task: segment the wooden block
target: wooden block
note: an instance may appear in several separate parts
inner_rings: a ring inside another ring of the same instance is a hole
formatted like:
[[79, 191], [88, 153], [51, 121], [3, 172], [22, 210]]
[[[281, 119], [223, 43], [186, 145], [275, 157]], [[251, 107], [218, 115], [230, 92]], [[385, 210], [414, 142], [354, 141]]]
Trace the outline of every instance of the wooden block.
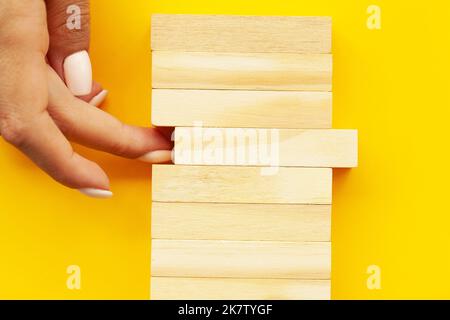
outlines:
[[232, 203], [261, 203], [302, 204], [331, 204], [332, 176], [332, 169], [326, 168], [317, 168], [279, 167], [269, 168], [265, 167], [211, 166], [158, 165], [154, 165], [152, 183], [153, 201], [162, 202], [209, 202]]
[[265, 16], [208, 15], [156, 14], [152, 16], [152, 50], [201, 51], [256, 52], [290, 52], [327, 53], [331, 52], [331, 17]]
[[255, 240], [278, 241], [331, 241], [331, 205], [246, 204], [198, 203], [172, 203], [152, 202], [152, 239], [220, 240]]
[[151, 299], [156, 300], [329, 300], [331, 288], [329, 280], [305, 280], [283, 279], [244, 279], [222, 278], [195, 278], [151, 277]]
[[153, 52], [152, 71], [152, 88], [207, 89], [265, 90], [331, 91], [332, 79], [332, 55], [317, 55], [261, 53], [206, 53], [168, 52]]
[[329, 167], [333, 168], [346, 167], [356, 167], [358, 160], [358, 146], [357, 130], [339, 130], [329, 129], [325, 130], [313, 129], [308, 130], [296, 129], [267, 129], [245, 128], [226, 128], [176, 127], [174, 139], [175, 143], [174, 164], [205, 165], [241, 165], [264, 166], [275, 165], [291, 167]]
[[156, 240], [152, 241], [152, 276], [187, 277], [214, 277], [237, 278], [272, 278], [330, 280], [331, 248], [330, 242], [280, 242], [258, 241], [224, 241], [202, 240]]
[[156, 126], [193, 126], [200, 121], [206, 127], [292, 128], [331, 128], [332, 120], [332, 92], [261, 91], [211, 90], [187, 90], [153, 89], [152, 94], [152, 123]]

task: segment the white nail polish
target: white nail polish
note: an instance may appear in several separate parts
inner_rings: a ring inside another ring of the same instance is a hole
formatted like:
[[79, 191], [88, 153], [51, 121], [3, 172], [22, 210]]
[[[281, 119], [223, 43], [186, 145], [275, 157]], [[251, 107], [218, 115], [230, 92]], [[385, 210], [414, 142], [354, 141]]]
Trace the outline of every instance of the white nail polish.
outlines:
[[158, 151], [153, 151], [146, 154], [138, 158], [138, 160], [149, 163], [163, 163], [171, 161], [171, 157], [172, 151], [168, 150], [156, 150]]
[[77, 190], [81, 192], [81, 193], [89, 197], [103, 199], [111, 198], [113, 195], [112, 191], [99, 189], [91, 188], [82, 188]]
[[92, 89], [92, 68], [90, 59], [89, 55], [87, 51], [80, 51], [69, 56], [65, 59], [63, 67], [64, 67], [64, 73], [65, 79], [67, 86], [75, 96], [81, 96], [86, 95], [90, 93]]
[[92, 98], [89, 102], [89, 104], [90, 104], [97, 107], [101, 104], [103, 103], [103, 102], [106, 98], [108, 94], [108, 91], [106, 90], [102, 90], [101, 92]]

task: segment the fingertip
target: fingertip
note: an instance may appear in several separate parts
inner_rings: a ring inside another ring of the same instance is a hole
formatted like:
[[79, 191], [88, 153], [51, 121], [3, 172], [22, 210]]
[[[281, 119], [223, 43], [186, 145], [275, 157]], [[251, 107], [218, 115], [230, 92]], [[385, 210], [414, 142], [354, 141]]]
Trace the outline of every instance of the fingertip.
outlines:
[[157, 151], [153, 151], [149, 152], [138, 158], [140, 161], [153, 164], [157, 164], [168, 163], [172, 161], [173, 161], [173, 152], [169, 150], [155, 150]]
[[[104, 95], [103, 92], [103, 91], [107, 91], [105, 92], [108, 93], [108, 91], [103, 89], [103, 88], [98, 82], [94, 81], [93, 81], [91, 90], [89, 94], [82, 96], [77, 96], [77, 98], [86, 102], [92, 104], [91, 102], [96, 96], [100, 95]], [[99, 104], [103, 101], [99, 102], [94, 100], [95, 103]], [[106, 97], [107, 96], [103, 97], [106, 98]]]
[[76, 153], [74, 153], [72, 160], [69, 167], [65, 168], [61, 179], [56, 178], [64, 184], [74, 189], [85, 189], [110, 190], [110, 183], [109, 179], [107, 175], [104, 171], [98, 164], [83, 157]]
[[152, 144], [151, 142], [152, 148], [152, 150], [172, 150], [174, 145], [170, 138], [165, 134], [158, 129], [156, 128], [149, 128], [145, 129], [148, 130]]
[[80, 188], [82, 189], [78, 189], [78, 191], [87, 196], [92, 198], [103, 199], [108, 199], [113, 197], [113, 193], [111, 191], [107, 190], [98, 189], [90, 188]]
[[108, 95], [109, 92], [106, 90], [102, 90], [91, 99], [90, 99], [88, 103], [96, 107], [99, 107], [105, 100]]
[[155, 127], [155, 129], [159, 132], [167, 139], [173, 141], [173, 135], [175, 128], [173, 127]]

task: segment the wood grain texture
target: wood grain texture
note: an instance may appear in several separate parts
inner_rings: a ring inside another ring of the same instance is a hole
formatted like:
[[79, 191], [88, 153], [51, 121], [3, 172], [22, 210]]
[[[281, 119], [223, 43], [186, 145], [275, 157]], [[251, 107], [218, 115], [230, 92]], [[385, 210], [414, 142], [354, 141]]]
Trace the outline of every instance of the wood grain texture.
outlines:
[[272, 278], [330, 280], [331, 248], [330, 242], [286, 242], [252, 241], [220, 241], [198, 240], [161, 240], [153, 239], [152, 244], [152, 276], [185, 277], [214, 277], [237, 278]]
[[152, 53], [152, 88], [187, 89], [225, 89], [248, 90], [271, 90], [320, 91], [331, 91], [332, 79], [332, 55], [317, 55], [261, 53], [220, 53], [168, 52], [162, 51]]
[[174, 164], [203, 165], [240, 165], [267, 166], [274, 162], [280, 166], [295, 167], [316, 167], [347, 168], [356, 167], [358, 160], [358, 138], [356, 130], [343, 130], [329, 129], [325, 130], [313, 129], [309, 130], [295, 129], [284, 129], [224, 128], [176, 127], [174, 139], [175, 143]]
[[266, 204], [232, 204], [210, 203], [172, 203], [152, 202], [152, 239], [220, 240], [253, 240], [276, 241], [331, 241], [331, 205], [292, 205], [284, 204], [280, 205]]
[[267, 16], [206, 15], [157, 14], [152, 16], [152, 50], [197, 51], [209, 51], [248, 52], [290, 52], [327, 53], [331, 52], [331, 17]]
[[330, 296], [331, 288], [329, 280], [305, 280], [283, 279], [243, 279], [221, 278], [189, 278], [167, 277], [151, 277], [151, 299], [154, 300], [264, 300], [329, 300]]
[[209, 90], [188, 90], [152, 89], [152, 123], [156, 126], [191, 126], [200, 121], [204, 127], [218, 127], [303, 128], [331, 128], [332, 120], [332, 92], [264, 91]]
[[182, 165], [154, 165], [152, 183], [153, 201], [162, 202], [208, 202], [231, 203], [259, 203], [304, 204], [331, 204], [332, 176], [332, 169], [324, 168], [291, 168], [281, 167], [270, 168], [269, 175], [261, 175], [267, 167], [186, 166]]

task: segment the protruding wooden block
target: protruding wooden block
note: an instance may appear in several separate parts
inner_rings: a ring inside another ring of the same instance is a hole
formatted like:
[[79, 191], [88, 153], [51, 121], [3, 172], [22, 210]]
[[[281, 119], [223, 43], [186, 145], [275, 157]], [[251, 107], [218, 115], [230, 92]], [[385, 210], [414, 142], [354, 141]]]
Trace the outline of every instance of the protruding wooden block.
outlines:
[[260, 91], [214, 90], [186, 90], [154, 89], [152, 95], [152, 123], [156, 126], [193, 126], [200, 122], [205, 127], [293, 128], [331, 128], [332, 118], [332, 94], [328, 92]]
[[295, 129], [267, 129], [245, 128], [226, 128], [176, 127], [174, 139], [175, 141], [174, 164], [201, 165], [224, 165], [263, 166], [276, 165], [290, 167], [316, 167], [347, 168], [356, 167], [358, 160], [358, 139], [356, 130], [341, 130], [329, 129], [325, 130], [313, 129], [309, 130]]
[[153, 88], [206, 89], [264, 90], [281, 91], [291, 90], [298, 91], [331, 91], [332, 79], [332, 55], [317, 55], [262, 53], [219, 53], [179, 52], [164, 52], [153, 52], [153, 69], [152, 84]]
[[207, 166], [161, 165], [154, 165], [152, 182], [153, 186], [153, 201], [162, 202], [208, 202], [231, 203], [264, 203], [297, 204], [331, 204], [332, 178], [332, 169], [326, 168], [271, 167]]
[[331, 248], [330, 242], [280, 242], [258, 241], [221, 241], [199, 240], [152, 240], [152, 276], [177, 277], [211, 277], [234, 278], [267, 278], [330, 280]]
[[314, 53], [329, 53], [331, 49], [331, 17], [265, 16], [208, 15], [164, 14], [154, 14], [152, 18], [152, 50], [194, 51], [231, 52], [291, 52]]
[[254, 300], [330, 300], [330, 280], [306, 280], [284, 279], [246, 279], [224, 278], [192, 278], [158, 277], [151, 277], [151, 299], [154, 300]]
[[331, 205], [300, 205], [278, 204], [235, 204], [213, 203], [174, 203], [152, 202], [152, 239], [218, 240], [253, 240], [276, 241], [331, 241]]

